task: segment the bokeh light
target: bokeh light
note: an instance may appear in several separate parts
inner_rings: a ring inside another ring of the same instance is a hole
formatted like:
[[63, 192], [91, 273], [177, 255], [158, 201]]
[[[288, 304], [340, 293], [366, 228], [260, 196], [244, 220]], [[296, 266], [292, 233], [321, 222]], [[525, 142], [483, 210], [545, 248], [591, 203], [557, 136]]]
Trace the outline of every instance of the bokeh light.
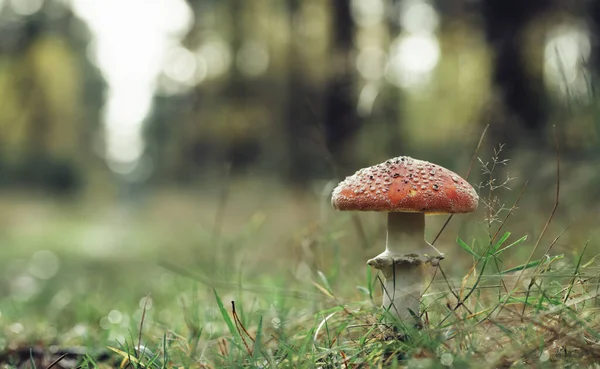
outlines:
[[379, 24], [383, 20], [385, 12], [385, 5], [383, 0], [351, 0], [351, 5], [352, 15], [354, 20], [359, 26], [364, 27], [368, 27], [373, 26]]
[[385, 70], [385, 77], [392, 83], [400, 87], [409, 89], [413, 88], [417, 89], [426, 85], [430, 81], [434, 68], [436, 67], [440, 57], [440, 50], [439, 43], [436, 37], [432, 35], [427, 35], [417, 34], [400, 36], [395, 40], [390, 49], [390, 58]]
[[229, 45], [221, 38], [215, 35], [202, 44], [197, 50], [196, 52], [199, 58], [203, 59], [206, 66], [204, 75], [210, 78], [218, 77], [224, 74], [229, 70], [233, 57]]
[[269, 54], [266, 46], [263, 42], [255, 41], [247, 41], [242, 46], [238, 52], [236, 61], [238, 69], [245, 75], [251, 77], [256, 77], [266, 72], [269, 65]]
[[[150, 3], [142, 0], [121, 1], [117, 0], [98, 2], [87, 0], [73, 0], [73, 7], [79, 16], [86, 20], [94, 33], [95, 61], [104, 74], [109, 86], [104, 115], [105, 128], [104, 132], [105, 150], [104, 155], [110, 168], [116, 173], [124, 175], [133, 172], [145, 149], [145, 144], [142, 132], [144, 120], [150, 111], [158, 77], [163, 69], [162, 62], [178, 44], [183, 36], [192, 27], [193, 15], [188, 5], [183, 0], [157, 0]], [[179, 54], [169, 55], [178, 59], [173, 66], [167, 68], [172, 78], [179, 81], [193, 76], [194, 62], [190, 55], [185, 56], [183, 49], [177, 49]], [[136, 19], [134, 27], [131, 23], [132, 18]], [[137, 16], [140, 12], [144, 16]]]
[[568, 100], [574, 97], [581, 99], [587, 97], [589, 93], [589, 76], [586, 76], [587, 72], [586, 64], [590, 57], [591, 51], [591, 44], [589, 30], [583, 23], [568, 23], [558, 25], [551, 28], [547, 36], [547, 40], [544, 49], [544, 75], [548, 86], [560, 96], [564, 99]]
[[[38, 12], [42, 7], [44, 3], [44, 0], [10, 0], [10, 4], [12, 9], [17, 15], [24, 16], [29, 16], [34, 14]], [[2, 5], [0, 1], [0, 7]]]
[[425, 34], [429, 35], [434, 33], [437, 29], [439, 24], [439, 17], [436, 11], [431, 4], [423, 0], [405, 0], [400, 3], [400, 17], [399, 22], [403, 29], [405, 31], [412, 34]]

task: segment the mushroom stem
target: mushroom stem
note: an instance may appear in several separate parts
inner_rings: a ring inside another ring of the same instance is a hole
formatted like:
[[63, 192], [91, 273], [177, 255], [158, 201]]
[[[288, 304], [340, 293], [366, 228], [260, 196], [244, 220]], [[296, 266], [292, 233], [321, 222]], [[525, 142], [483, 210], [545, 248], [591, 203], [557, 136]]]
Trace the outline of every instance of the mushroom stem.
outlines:
[[[388, 215], [388, 222], [386, 250], [366, 263], [370, 266], [380, 270], [385, 278], [383, 285], [383, 307], [400, 320], [407, 323], [412, 322], [418, 323], [423, 281], [424, 277], [421, 265], [432, 260], [427, 254], [435, 250], [424, 239], [425, 213], [413, 213], [391, 212]], [[443, 254], [433, 258], [443, 258]]]
[[398, 256], [409, 254], [419, 254], [425, 252], [429, 246], [424, 240], [425, 222], [425, 213], [389, 212], [387, 222], [387, 232], [386, 249], [391, 255]]

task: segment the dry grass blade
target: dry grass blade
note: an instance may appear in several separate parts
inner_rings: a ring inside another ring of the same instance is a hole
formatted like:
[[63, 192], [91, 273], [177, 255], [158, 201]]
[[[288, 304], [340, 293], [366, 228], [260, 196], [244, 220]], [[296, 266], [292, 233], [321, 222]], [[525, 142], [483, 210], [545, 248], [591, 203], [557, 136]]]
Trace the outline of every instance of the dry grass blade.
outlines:
[[[555, 200], [553, 208], [532, 250], [525, 264], [528, 265], [532, 261], [533, 257], [539, 246], [543, 237], [547, 230], [549, 225], [554, 217], [554, 216], [559, 204], [560, 186], [560, 152], [556, 133], [556, 129], [554, 126], [554, 136], [556, 155], [556, 187]], [[515, 286], [518, 286], [525, 272], [524, 268], [516, 279]], [[508, 292], [508, 294], [505, 300], [506, 302], [511, 297], [515, 289]], [[522, 315], [524, 314], [525, 306], [523, 308]], [[503, 310], [501, 306], [500, 311]]]
[[69, 353], [64, 353], [46, 367], [46, 369], [50, 369], [54, 367], [62, 361], [68, 354]]
[[252, 352], [242, 332], [243, 331], [246, 335], [248, 337], [254, 342], [254, 340], [244, 326], [241, 321], [236, 311], [235, 305], [235, 301], [231, 301], [232, 307], [232, 313], [234, 320], [236, 329], [237, 329], [240, 337], [249, 355], [253, 354], [252, 353]]
[[[528, 185], [528, 181], [526, 181], [523, 186], [517, 198], [507, 213], [504, 219], [503, 219], [494, 235], [490, 241], [487, 247], [482, 254], [481, 257], [476, 260], [473, 265], [463, 279], [464, 282], [466, 282], [476, 270], [476, 268], [479, 264], [485, 257], [494, 243], [501, 230], [506, 223], [509, 218], [514, 212], [518, 205]], [[463, 282], [463, 285], [459, 294], [463, 300], [468, 298], [474, 289], [467, 293], [467, 294], [463, 299], [463, 290], [467, 284]], [[506, 286], [501, 276], [500, 281], [502, 285], [506, 292], [508, 292]], [[483, 276], [480, 274], [479, 279]], [[478, 284], [479, 280], [475, 283]]]
[[140, 322], [140, 324], [138, 336], [138, 344], [136, 352], [142, 349], [142, 335], [143, 327], [147, 310], [147, 308], [148, 302], [150, 298], [150, 294], [148, 294], [145, 299], [141, 317]]
[[[484, 129], [481, 135], [477, 145], [472, 156], [467, 173], [465, 179], [468, 180], [471, 174], [476, 158], [481, 146], [486, 133], [489, 127], [489, 123]], [[433, 246], [437, 240], [441, 235], [449, 223], [453, 216], [452, 213], [447, 219], [436, 236], [431, 243]]]
[[[523, 307], [521, 315], [524, 315], [526, 306], [530, 296], [531, 289], [535, 284], [541, 272], [540, 267], [544, 264], [540, 262], [536, 267], [531, 275], [531, 280], [528, 286], [526, 291], [525, 302], [523, 305]], [[551, 249], [557, 242], [564, 233], [569, 229], [570, 225], [566, 226], [562, 232], [552, 241], [547, 250], [545, 255], [549, 255]], [[519, 279], [518, 277], [517, 282], [518, 284]]]
[[424, 289], [422, 293], [422, 295], [425, 295], [432, 286], [434, 281], [435, 281], [436, 276], [437, 276], [439, 264], [435, 267], [434, 272], [428, 284]]
[[[600, 355], [600, 346], [596, 344], [590, 345], [585, 336], [586, 329], [580, 323], [577, 319], [573, 320], [560, 315], [556, 311], [539, 316], [531, 317], [523, 316], [521, 319], [537, 327], [539, 330], [551, 333], [551, 336], [545, 340], [544, 347], [567, 347], [576, 348], [580, 350], [596, 360]], [[599, 328], [593, 324], [586, 327], [595, 331]], [[585, 297], [586, 300], [592, 297]], [[578, 304], [582, 301], [578, 299]]]
[[[382, 288], [384, 294], [386, 294], [390, 300], [391, 301], [393, 301], [393, 295], [389, 293], [389, 292], [385, 286], [385, 284], [384, 282], [378, 274], [376, 277], [380, 284]], [[393, 307], [395, 312], [398, 317], [400, 314], [395, 305], [393, 304], [392, 303], [390, 307]]]
[[249, 337], [252, 342], [255, 342], [255, 339], [252, 337], [243, 324], [240, 319], [235, 308], [235, 303], [236, 302], [232, 301], [232, 308], [234, 319], [238, 325], [239, 325], [245, 334]]
[[331, 313], [323, 319], [317, 327], [313, 336], [313, 340], [315, 344], [315, 346], [317, 346], [318, 338], [320, 334], [321, 329], [326, 325], [326, 322], [336, 314], [339, 313], [336, 311]]
[[575, 283], [578, 278], [579, 273], [581, 268], [581, 264], [585, 251], [587, 248], [589, 244], [589, 239], [584, 245], [581, 252], [579, 257], [572, 277], [569, 283], [563, 299], [563, 303], [567, 303], [568, 302]]
[[517, 207], [528, 185], [529, 181], [525, 181], [525, 182], [517, 198], [507, 213], [505, 217], [502, 221], [494, 235], [491, 240], [489, 247], [494, 243], [507, 221], [510, 216], [514, 213], [514, 211]]
[[224, 357], [228, 356], [228, 349], [227, 344], [224, 338], [222, 338], [217, 341], [217, 342], [220, 354]]

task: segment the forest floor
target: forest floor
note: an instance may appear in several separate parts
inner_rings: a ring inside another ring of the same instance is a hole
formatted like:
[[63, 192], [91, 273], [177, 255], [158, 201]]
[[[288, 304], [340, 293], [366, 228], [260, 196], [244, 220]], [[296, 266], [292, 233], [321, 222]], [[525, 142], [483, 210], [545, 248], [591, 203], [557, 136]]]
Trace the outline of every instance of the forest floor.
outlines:
[[[436, 244], [448, 257], [437, 267], [427, 267], [428, 286], [423, 299], [423, 327], [419, 329], [391, 324], [381, 308], [380, 278], [364, 262], [384, 249], [386, 220], [383, 214], [333, 212], [327, 199], [332, 183], [315, 183], [315, 191], [293, 192], [251, 180], [201, 191], [188, 188], [157, 189], [134, 201], [115, 203], [101, 199], [76, 198], [59, 200], [40, 195], [9, 193], [0, 196], [0, 322], [0, 366], [8, 368], [125, 367], [147, 368], [296, 367], [424, 367], [487, 368], [510, 367], [590, 367], [600, 358], [600, 320], [598, 316], [599, 270], [595, 255], [600, 254], [591, 214], [571, 223], [568, 211], [553, 212], [554, 199], [538, 201], [538, 191], [513, 189], [491, 219], [487, 205], [497, 201], [493, 192], [484, 197], [478, 213], [453, 217]], [[444, 216], [427, 217], [427, 240], [432, 240], [448, 217]]]

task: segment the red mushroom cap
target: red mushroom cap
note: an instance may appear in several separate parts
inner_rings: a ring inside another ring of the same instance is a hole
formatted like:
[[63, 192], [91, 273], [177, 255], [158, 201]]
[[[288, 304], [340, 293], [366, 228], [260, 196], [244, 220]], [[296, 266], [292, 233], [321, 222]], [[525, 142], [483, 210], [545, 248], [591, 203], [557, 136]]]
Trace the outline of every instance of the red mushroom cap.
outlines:
[[478, 205], [478, 196], [471, 185], [454, 172], [438, 165], [404, 156], [401, 156], [371, 167], [362, 169], [340, 183], [333, 191], [332, 204], [335, 209], [340, 210], [403, 212], [443, 213], [467, 213], [475, 210]]

